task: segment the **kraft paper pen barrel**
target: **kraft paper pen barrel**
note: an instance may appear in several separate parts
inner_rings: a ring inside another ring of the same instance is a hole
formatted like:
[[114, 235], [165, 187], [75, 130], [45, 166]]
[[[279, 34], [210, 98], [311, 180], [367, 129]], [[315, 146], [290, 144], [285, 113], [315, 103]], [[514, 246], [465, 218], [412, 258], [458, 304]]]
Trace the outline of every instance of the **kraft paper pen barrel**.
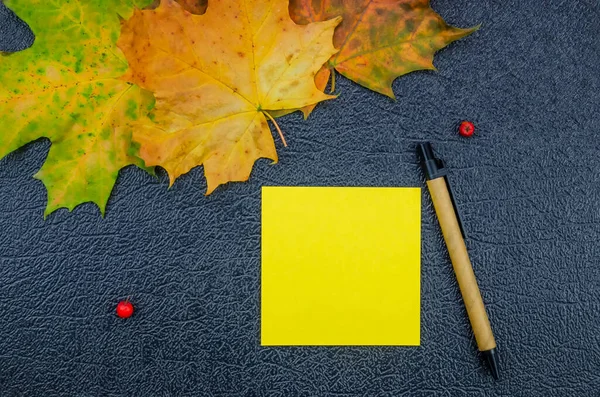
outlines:
[[468, 254], [464, 240], [464, 230], [458, 214], [446, 176], [447, 170], [441, 160], [436, 158], [429, 143], [418, 144], [417, 150], [421, 159], [421, 164], [427, 180], [427, 184], [449, 253], [463, 299], [479, 350], [485, 358], [495, 379], [499, 378], [498, 358], [495, 340]]

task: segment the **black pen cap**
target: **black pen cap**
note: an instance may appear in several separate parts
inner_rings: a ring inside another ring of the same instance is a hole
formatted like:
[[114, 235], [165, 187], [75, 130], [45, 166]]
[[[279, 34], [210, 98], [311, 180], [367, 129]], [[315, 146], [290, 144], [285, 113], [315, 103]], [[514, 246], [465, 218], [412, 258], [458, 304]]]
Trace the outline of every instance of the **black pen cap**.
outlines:
[[455, 200], [453, 192], [451, 187], [447, 180], [447, 175], [448, 171], [443, 161], [435, 156], [431, 144], [427, 142], [417, 145], [417, 152], [420, 158], [420, 162], [427, 181], [443, 177], [446, 179], [446, 186], [456, 214], [458, 223], [464, 239], [468, 238], [467, 237], [463, 224], [461, 215]]
[[431, 145], [429, 142], [417, 144], [417, 152], [420, 159], [420, 163], [424, 173], [427, 180], [435, 179], [446, 175], [446, 169], [442, 160], [436, 158]]

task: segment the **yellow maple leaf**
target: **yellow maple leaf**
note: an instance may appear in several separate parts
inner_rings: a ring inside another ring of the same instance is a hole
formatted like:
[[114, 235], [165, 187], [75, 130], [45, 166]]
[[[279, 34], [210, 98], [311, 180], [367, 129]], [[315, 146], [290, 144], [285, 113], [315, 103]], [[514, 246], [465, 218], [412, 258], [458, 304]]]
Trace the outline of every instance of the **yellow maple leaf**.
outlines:
[[277, 154], [267, 119], [283, 111], [298, 109], [333, 97], [325, 94], [316, 87], [313, 76], [336, 51], [333, 45], [333, 33], [341, 18], [299, 26], [290, 19], [287, 0], [223, 0], [210, 2], [205, 15], [191, 15], [173, 0], [162, 0], [157, 10], [137, 10], [131, 19], [124, 23], [118, 44], [129, 60], [130, 70], [125, 78], [153, 92], [156, 98], [155, 110], [149, 119], [138, 124], [133, 139], [140, 144], [139, 154], [148, 166], [162, 166], [168, 171], [172, 185], [176, 178], [199, 165], [204, 165], [208, 194], [220, 185], [230, 181], [247, 181], [256, 159], [267, 158], [277, 162]]

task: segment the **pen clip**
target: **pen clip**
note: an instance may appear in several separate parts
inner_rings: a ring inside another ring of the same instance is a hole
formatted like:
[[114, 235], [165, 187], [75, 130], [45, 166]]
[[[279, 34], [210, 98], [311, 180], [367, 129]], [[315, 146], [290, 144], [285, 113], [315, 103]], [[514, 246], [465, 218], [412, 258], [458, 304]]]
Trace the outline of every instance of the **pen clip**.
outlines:
[[444, 171], [443, 175], [449, 194], [456, 216], [458, 223], [463, 239], [467, 240], [467, 236], [463, 225], [461, 213], [457, 205], [453, 191], [447, 175], [447, 169], [444, 164], [443, 160], [437, 160], [441, 163], [441, 167]]

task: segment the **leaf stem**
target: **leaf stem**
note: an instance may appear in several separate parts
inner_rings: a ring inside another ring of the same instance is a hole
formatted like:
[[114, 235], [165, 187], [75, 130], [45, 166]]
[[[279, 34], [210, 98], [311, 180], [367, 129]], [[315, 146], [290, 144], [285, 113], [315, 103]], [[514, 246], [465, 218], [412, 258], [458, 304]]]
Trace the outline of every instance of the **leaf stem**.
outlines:
[[272, 122], [275, 126], [284, 145], [286, 147], [288, 146], [284, 136], [279, 126], [275, 120], [268, 112], [264, 111], [263, 112]]
[[336, 81], [336, 70], [332, 68], [331, 71], [332, 78], [331, 79], [331, 86], [330, 93], [332, 93], [332, 95], [335, 91]]

